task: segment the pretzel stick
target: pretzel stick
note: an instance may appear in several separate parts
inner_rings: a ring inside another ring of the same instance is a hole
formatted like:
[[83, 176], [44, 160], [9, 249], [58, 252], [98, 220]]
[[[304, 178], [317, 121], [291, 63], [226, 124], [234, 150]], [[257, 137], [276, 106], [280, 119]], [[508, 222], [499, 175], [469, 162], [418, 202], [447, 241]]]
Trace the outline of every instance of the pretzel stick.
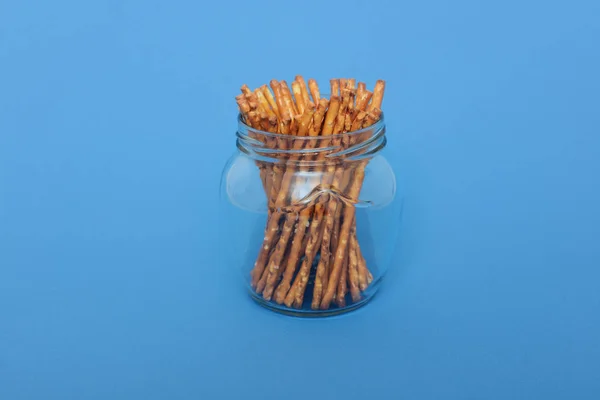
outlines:
[[269, 89], [267, 85], [264, 85], [259, 88], [268, 102], [271, 107], [271, 108], [276, 115], [277, 118], [280, 119], [280, 112], [276, 102], [271, 91]]
[[[366, 88], [366, 84], [363, 82], [359, 82], [357, 88], [356, 97], [357, 99], [360, 98], [367, 89]], [[356, 106], [358, 109], [358, 104]]]
[[320, 93], [319, 88], [317, 83], [314, 79], [310, 78], [308, 82], [309, 89], [314, 103], [317, 104], [320, 102]]
[[[235, 99], [241, 113], [245, 122], [251, 127], [260, 129], [260, 122], [257, 121], [255, 115], [250, 116], [251, 110], [250, 106], [244, 94], [239, 94]], [[259, 169], [259, 173], [263, 187], [266, 193], [268, 189], [267, 176], [267, 170], [265, 164], [261, 162], [256, 162]], [[251, 138], [255, 135], [250, 134]]]
[[[308, 216], [306, 224], [301, 219], [297, 225], [287, 263], [282, 279], [275, 292], [275, 300], [278, 304], [282, 304], [290, 288], [292, 278], [296, 270], [298, 262], [302, 254], [302, 249], [308, 249], [308, 240], [311, 235], [305, 235], [306, 231], [309, 227], [308, 219], [312, 213], [314, 207], [303, 209], [300, 217]], [[327, 107], [330, 102], [326, 99], [321, 99], [313, 118], [313, 122], [308, 133], [312, 137], [317, 136], [320, 130]], [[312, 224], [316, 221], [313, 219]]]
[[350, 239], [349, 263], [348, 272], [348, 284], [351, 295], [353, 302], [357, 302], [360, 301], [361, 297], [359, 285], [359, 271], [358, 250], [359, 248], [355, 230], [356, 230], [355, 224], [352, 228]]
[[367, 107], [367, 111], [371, 112], [372, 111], [376, 108], [381, 108], [382, 101], [385, 88], [385, 81], [381, 80], [378, 80], [375, 85], [371, 102]]
[[335, 96], [340, 96], [340, 84], [338, 79], [332, 79], [330, 81], [331, 91], [330, 95], [332, 99]]
[[[300, 74], [295, 77], [295, 81], [300, 85], [300, 89], [304, 103], [304, 104], [308, 104], [310, 101], [309, 94], [308, 92], [306, 83], [304, 79]], [[318, 104], [318, 100], [314, 100], [315, 104]]]
[[339, 134], [343, 132], [346, 112], [349, 105], [350, 99], [350, 92], [346, 89], [341, 89], [342, 93], [342, 104], [338, 113], [335, 124], [334, 129], [334, 134]]
[[251, 110], [255, 112], [258, 108], [259, 107], [258, 100], [257, 96], [252, 92], [247, 93], [249, 94], [245, 94], [246, 100], [247, 100]]
[[273, 251], [270, 256], [268, 266], [264, 271], [256, 287], [256, 292], [263, 295], [266, 300], [270, 300], [272, 291], [272, 286], [276, 275], [278, 276], [280, 268], [280, 264], [287, 248], [288, 241], [296, 221], [296, 217], [288, 216], [285, 217], [285, 221], [281, 233]]
[[[262, 245], [251, 273], [251, 287], [256, 288], [261, 279], [266, 266], [267, 258], [276, 239], [279, 228], [279, 223], [282, 216], [281, 212], [277, 211], [272, 213], [268, 216], [268, 220]], [[270, 84], [275, 94], [276, 103], [281, 116], [279, 131], [284, 134], [289, 134], [289, 129], [291, 118], [284, 102], [280, 83], [275, 80], [271, 80]], [[276, 163], [273, 166], [273, 179], [270, 196], [274, 206], [282, 205], [285, 200], [287, 193], [280, 193], [283, 178], [279, 179], [283, 172], [282, 167]], [[284, 140], [278, 142], [282, 148], [286, 147]], [[288, 188], [283, 189], [287, 192]]]
[[[311, 305], [312, 309], [318, 309], [322, 298], [323, 290], [327, 287], [329, 282], [331, 254], [335, 254], [339, 240], [338, 236], [342, 213], [344, 204], [335, 199], [329, 201], [337, 203], [335, 210], [333, 208], [327, 207], [325, 218], [325, 224], [323, 228], [323, 235], [321, 243], [321, 257], [317, 266], [315, 282], [313, 290], [313, 297]], [[340, 192], [344, 193], [346, 187], [349, 182], [350, 174], [344, 171], [339, 175], [340, 169], [335, 173], [338, 177], [339, 183], [336, 187]], [[336, 212], [333, 216], [329, 213]]]
[[355, 84], [355, 80], [356, 79], [352, 78], [347, 81], [347, 85], [346, 90], [349, 97], [344, 122], [344, 128], [343, 132], [346, 133], [351, 131], [351, 127], [355, 114], [355, 101], [356, 93]]
[[235, 99], [241, 113], [243, 117], [245, 122], [249, 125], [250, 125], [248, 114], [251, 110], [249, 105], [244, 95], [242, 94], [236, 96]]
[[347, 277], [349, 266], [349, 262], [348, 251], [344, 250], [345, 257], [343, 262], [342, 269], [337, 285], [337, 293], [335, 297], [336, 304], [341, 308], [346, 306], [346, 301], [345, 297], [347, 292], [347, 282], [348, 278]]
[[[340, 231], [339, 243], [336, 252], [328, 286], [321, 302], [321, 309], [328, 309], [335, 293], [335, 283], [339, 279], [345, 256], [345, 250], [348, 244], [350, 233], [355, 216], [355, 207], [345, 207], [343, 213], [343, 222]], [[358, 199], [364, 176], [364, 169], [367, 161], [360, 161], [356, 170], [348, 192], [348, 196], [353, 199]], [[377, 121], [381, 112], [379, 108], [374, 108], [371, 113], [367, 118], [366, 124], [371, 124]]]
[[[268, 275], [266, 279], [266, 287], [263, 293], [263, 297], [267, 300], [270, 300], [273, 292], [275, 283], [280, 276], [283, 270], [280, 266], [281, 262], [296, 220], [297, 216], [287, 213], [284, 225], [283, 232], [279, 239], [274, 252], [269, 263], [268, 270]], [[298, 136], [306, 136], [308, 133], [309, 125], [315, 111], [314, 106], [307, 108], [300, 121]], [[286, 172], [286, 176], [291, 169], [291, 173], [293, 173], [295, 169], [290, 166]], [[257, 286], [258, 291], [262, 289]], [[300, 224], [304, 221], [300, 220]]]
[[[328, 284], [322, 300], [320, 304], [320, 309], [328, 309], [335, 293], [336, 287], [341, 275], [344, 261], [347, 254], [347, 249], [351, 227], [354, 221], [354, 215], [355, 211], [354, 207], [345, 207], [343, 211], [343, 220], [340, 229], [339, 239]], [[354, 199], [358, 198], [364, 175], [364, 169], [358, 168], [355, 174], [354, 180], [351, 185], [349, 192], [349, 196]], [[331, 201], [330, 206], [335, 207], [335, 203]]]
[[355, 95], [354, 91], [350, 91], [349, 97], [350, 97], [348, 109], [346, 110], [346, 114], [344, 122], [344, 132], [346, 133], [351, 132], [351, 129], [352, 123], [357, 113], [357, 109], [353, 108], [353, 103]]
[[[332, 242], [331, 246], [333, 255], [336, 253], [340, 243], [339, 236], [340, 226], [343, 220], [343, 209], [349, 206], [339, 201], [336, 208], [335, 220], [332, 237]], [[346, 255], [346, 258], [342, 273], [337, 287], [337, 293], [333, 295], [337, 305], [341, 307], [345, 306], [345, 295], [347, 292], [347, 283], [346, 283], [349, 258]], [[351, 179], [353, 168], [343, 168], [342, 176], [340, 182], [339, 189], [346, 194], [346, 188]], [[331, 275], [331, 262], [328, 262], [325, 276]], [[323, 284], [324, 288], [327, 288], [330, 279], [324, 279]], [[320, 308], [318, 303], [312, 307], [315, 309]], [[355, 227], [355, 221], [352, 227], [354, 233]], [[346, 253], [350, 253], [350, 248], [347, 248]], [[316, 295], [313, 301], [319, 300]]]
[[[277, 210], [268, 214], [268, 220], [263, 243], [253, 270], [251, 274], [251, 286], [258, 289], [258, 285], [262, 280], [261, 287], [263, 289], [266, 282], [266, 270], [267, 258], [271, 251], [271, 249], [277, 239], [277, 235], [281, 218], [283, 215], [282, 211]], [[289, 171], [282, 166], [275, 164], [273, 166], [273, 181], [271, 187], [270, 197], [275, 208], [282, 206], [287, 198], [291, 177], [284, 181], [285, 177], [290, 175]], [[282, 133], [289, 134], [291, 119], [288, 112], [285, 108], [282, 113], [283, 119], [281, 126]], [[286, 148], [286, 142], [282, 140], [279, 148]]]
[[357, 93], [356, 103], [356, 107], [357, 109], [362, 111], [366, 111], [367, 106], [373, 94], [373, 93], [367, 90], [366, 90], [359, 94]]
[[341, 91], [345, 89], [346, 89], [347, 79], [345, 78], [341, 78], [337, 81], [339, 81], [340, 92]]
[[335, 219], [334, 215], [337, 210], [327, 207], [325, 215], [325, 223], [323, 229], [323, 234], [321, 242], [320, 255], [320, 259], [317, 266], [314, 286], [313, 291], [313, 297], [311, 307], [314, 309], [318, 309], [321, 301], [324, 284], [323, 282], [328, 279], [328, 275], [329, 263], [331, 255], [331, 242], [330, 240]]
[[241, 92], [246, 96], [252, 93], [252, 92], [249, 87], [245, 84], [244, 83], [241, 87]]
[[[343, 207], [337, 207], [336, 212], [334, 219], [335, 220], [332, 233], [331, 244], [331, 252], [335, 254], [336, 249], [339, 241], [339, 231], [341, 220], [342, 214], [341, 214]], [[323, 287], [327, 287], [330, 271], [325, 271], [325, 276], [323, 280]]]
[[303, 99], [299, 83], [293, 80], [292, 85], [292, 89], [295, 101], [296, 101], [296, 106], [300, 114], [304, 113], [305, 106], [304, 99]]
[[[369, 270], [368, 269], [357, 239], [355, 230], [356, 220], [355, 220], [350, 242], [350, 254], [355, 251], [358, 261], [358, 284], [361, 291], [365, 291], [373, 279]], [[367, 112], [360, 112], [353, 123], [353, 131], [370, 126], [379, 119], [380, 110], [373, 113], [369, 113], [369, 117], [367, 120]]]
[[296, 115], [300, 112], [299, 111], [296, 107], [291, 94], [290, 89], [285, 79], [280, 81], [280, 86], [285, 106], [288, 110], [291, 116], [292, 115]]
[[[329, 265], [331, 256], [330, 250], [331, 246], [331, 239], [332, 231], [335, 220], [334, 218], [338, 201], [330, 198], [328, 207], [325, 213], [325, 223], [323, 229], [323, 235], [321, 243], [321, 256], [316, 271], [315, 283], [313, 293], [313, 298], [311, 307], [318, 310], [321, 299], [323, 288], [323, 278], [325, 274], [329, 269]], [[335, 124], [333, 131], [334, 135], [341, 133], [343, 129], [346, 111], [349, 103], [349, 97], [346, 89], [341, 89], [344, 94], [341, 106], [338, 111]], [[333, 175], [333, 182], [332, 187], [338, 189], [343, 172], [343, 168], [340, 166], [336, 167], [329, 165], [327, 175]]]
[[[354, 132], [360, 129], [362, 129], [367, 113], [361, 110], [360, 112], [358, 108], [353, 110], [355, 115], [356, 115], [353, 119], [352, 124], [349, 130], [350, 132]], [[354, 221], [352, 226], [351, 239], [348, 250], [349, 254], [356, 253], [360, 253], [360, 247], [357, 239], [356, 238], [356, 221]], [[348, 168], [345, 172], [344, 177], [347, 181], [350, 181], [355, 168]], [[361, 140], [354, 135], [349, 139], [352, 144]], [[365, 272], [367, 270], [366, 263], [363, 257], [362, 262], [362, 266]], [[339, 232], [335, 232], [336, 236], [334, 240], [339, 242]], [[346, 207], [346, 205], [342, 205], [342, 207]], [[339, 226], [337, 228], [339, 231]]]
[[299, 111], [295, 104], [291, 93], [287, 83], [284, 79], [280, 81], [281, 92], [283, 96], [284, 103], [289, 112], [292, 117], [290, 132], [292, 134], [296, 134], [298, 127], [298, 121], [296, 117], [299, 113]]
[[[263, 129], [264, 130], [271, 133], [276, 133], [278, 129], [277, 124], [277, 115], [271, 106], [267, 98], [264, 94], [262, 90], [257, 88], [253, 91], [258, 101], [258, 108], [261, 114], [261, 121]], [[271, 190], [274, 178], [273, 169], [273, 165], [266, 164], [266, 183], [268, 204], [272, 204], [271, 194]], [[267, 137], [265, 141], [268, 147], [274, 147], [275, 143], [275, 139]]]
[[[322, 234], [321, 225], [324, 208], [323, 203], [318, 203], [315, 208], [311, 228], [309, 233], [310, 237], [305, 252], [305, 257], [293, 283], [285, 298], [284, 302], [286, 306], [291, 307], [293, 303], [295, 307], [301, 307], [303, 295], [307, 285], [309, 272], [321, 242], [322, 238]], [[329, 107], [327, 111], [321, 134], [323, 136], [328, 136], [332, 134], [334, 122], [340, 107], [340, 98], [337, 96], [331, 96]], [[321, 185], [328, 185], [331, 179], [331, 175], [324, 173], [321, 179]], [[321, 152], [316, 156], [316, 160], [323, 160], [325, 156]]]
[[[358, 260], [358, 277], [359, 287], [361, 291], [365, 291], [367, 288], [370, 282], [368, 282], [368, 271], [365, 260], [363, 256], [359, 246], [356, 246], [356, 252]], [[355, 240], [351, 239], [351, 244]]]

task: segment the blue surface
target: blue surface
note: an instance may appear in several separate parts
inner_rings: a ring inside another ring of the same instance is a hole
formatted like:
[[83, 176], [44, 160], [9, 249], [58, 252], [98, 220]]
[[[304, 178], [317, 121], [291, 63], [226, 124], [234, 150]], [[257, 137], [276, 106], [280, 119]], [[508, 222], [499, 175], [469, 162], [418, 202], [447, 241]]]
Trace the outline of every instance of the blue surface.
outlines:
[[[596, 1], [310, 2], [267, 2], [33, 1], [0, 2], [0, 399], [307, 399], [600, 399], [600, 110], [600, 3]], [[216, 209], [220, 168], [233, 150], [236, 109], [233, 99], [243, 82], [253, 87], [274, 78], [291, 80], [298, 73], [326, 82], [330, 77], [353, 76], [372, 84], [380, 77], [389, 82], [384, 102], [389, 134], [388, 152], [407, 196], [397, 263], [379, 296], [367, 308], [340, 318], [306, 321], [275, 315], [252, 304], [237, 285], [235, 273], [218, 264]]]

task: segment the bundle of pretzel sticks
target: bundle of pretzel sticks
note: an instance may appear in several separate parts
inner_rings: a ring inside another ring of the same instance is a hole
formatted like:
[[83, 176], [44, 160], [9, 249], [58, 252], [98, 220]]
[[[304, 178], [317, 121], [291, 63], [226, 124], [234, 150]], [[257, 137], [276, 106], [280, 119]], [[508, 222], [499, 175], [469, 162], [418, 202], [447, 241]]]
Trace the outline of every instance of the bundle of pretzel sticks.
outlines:
[[[264, 239], [250, 276], [252, 289], [266, 300], [298, 309], [303, 307], [310, 277], [314, 276], [310, 305], [312, 309], [326, 310], [335, 305], [345, 307], [348, 302], [356, 303], [361, 301], [364, 292], [373, 281], [373, 276], [366, 264], [356, 234], [355, 207], [328, 192], [326, 199], [290, 212], [281, 208], [289, 204], [290, 193], [299, 178], [303, 161], [316, 162], [309, 168], [320, 176], [320, 186], [334, 188], [346, 198], [356, 201], [359, 196], [367, 161], [328, 163], [324, 162], [325, 154], [321, 152], [298, 152], [291, 154], [281, 151], [288, 160], [284, 163], [257, 162], [269, 208]], [[349, 148], [361, 140], [359, 135], [340, 135], [370, 127], [380, 119], [385, 82], [378, 79], [371, 93], [365, 83], [343, 78], [330, 80], [330, 100], [321, 96], [319, 87], [314, 79], [309, 79], [307, 84], [303, 77], [297, 75], [289, 88], [286, 81], [271, 80], [269, 84], [252, 90], [245, 83], [236, 99], [243, 121], [253, 129], [279, 135], [268, 135], [261, 138], [267, 147], [284, 150], [309, 150], [317, 147], [320, 140], [336, 148]], [[313, 137], [317, 140], [289, 140], [294, 137]]]

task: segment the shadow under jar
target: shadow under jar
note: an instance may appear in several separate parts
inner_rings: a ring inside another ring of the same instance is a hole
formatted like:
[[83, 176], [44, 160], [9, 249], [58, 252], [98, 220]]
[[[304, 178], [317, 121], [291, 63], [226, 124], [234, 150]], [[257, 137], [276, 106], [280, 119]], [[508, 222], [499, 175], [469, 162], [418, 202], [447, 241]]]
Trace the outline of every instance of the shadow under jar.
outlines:
[[386, 145], [385, 124], [383, 116], [374, 124], [358, 131], [326, 136], [296, 136], [265, 132], [253, 129], [238, 118], [237, 150], [223, 170], [220, 194], [220, 237], [227, 266], [240, 268], [244, 283], [254, 300], [272, 310], [298, 316], [322, 316], [338, 314], [355, 309], [367, 303], [375, 294], [391, 262], [400, 220], [400, 199], [397, 195], [395, 175], [381, 152]]

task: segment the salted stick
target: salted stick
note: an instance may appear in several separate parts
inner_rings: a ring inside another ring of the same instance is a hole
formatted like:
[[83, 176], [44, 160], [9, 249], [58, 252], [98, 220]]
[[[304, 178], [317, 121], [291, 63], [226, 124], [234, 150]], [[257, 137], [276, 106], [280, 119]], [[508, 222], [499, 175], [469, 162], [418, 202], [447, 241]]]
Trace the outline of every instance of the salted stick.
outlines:
[[[278, 286], [275, 293], [274, 298], [278, 304], [282, 304], [290, 288], [293, 276], [296, 271], [297, 265], [305, 249], [308, 249], [308, 235], [305, 234], [310, 225], [310, 218], [312, 215], [314, 207], [307, 207], [301, 211], [296, 231], [292, 240], [292, 244], [285, 269], [281, 281]], [[326, 99], [321, 99], [313, 117], [313, 122], [309, 131], [309, 136], [313, 137], [317, 136], [320, 131], [321, 127], [329, 101]], [[316, 143], [311, 144], [314, 147]]]
[[[284, 225], [283, 232], [277, 244], [274, 252], [269, 263], [265, 290], [264, 288], [263, 296], [266, 300], [270, 300], [274, 289], [275, 284], [282, 274], [283, 268], [280, 266], [290, 237], [292, 233], [292, 229], [296, 221], [296, 215], [292, 213], [287, 213]], [[298, 133], [298, 137], [307, 136], [309, 129], [309, 125], [315, 112], [314, 105], [310, 104], [301, 118], [299, 124]], [[296, 169], [290, 165], [291, 173]], [[263, 290], [261, 286], [257, 287], [257, 291]], [[298, 142], [302, 142], [301, 140], [297, 140]], [[288, 172], [286, 169], [286, 175]]]
[[[334, 259], [328, 286], [320, 305], [320, 309], [328, 309], [334, 297], [336, 286], [341, 274], [352, 227], [354, 223], [355, 211], [355, 207], [345, 207], [343, 213], [343, 221], [340, 229], [339, 238], [339, 242]], [[355, 171], [352, 182], [347, 195], [352, 199], [358, 199], [364, 178], [364, 171], [367, 161], [360, 161], [358, 166]], [[380, 108], [375, 108], [367, 118], [366, 124], [374, 124], [379, 118], [381, 112]], [[332, 207], [336, 206], [332, 202]]]
[[[302, 305], [304, 293], [308, 280], [309, 273], [314, 259], [319, 249], [322, 236], [321, 226], [324, 204], [319, 202], [315, 208], [309, 232], [310, 236], [305, 251], [305, 257], [290, 289], [285, 296], [284, 302], [287, 307], [291, 307], [293, 305], [298, 308]], [[325, 137], [331, 135], [333, 131], [333, 125], [339, 109], [340, 103], [340, 98], [332, 95], [322, 128], [321, 136]], [[321, 183], [326, 185], [330, 183], [328, 174], [322, 174]], [[324, 160], [324, 154], [320, 153], [315, 157], [318, 162]]]

